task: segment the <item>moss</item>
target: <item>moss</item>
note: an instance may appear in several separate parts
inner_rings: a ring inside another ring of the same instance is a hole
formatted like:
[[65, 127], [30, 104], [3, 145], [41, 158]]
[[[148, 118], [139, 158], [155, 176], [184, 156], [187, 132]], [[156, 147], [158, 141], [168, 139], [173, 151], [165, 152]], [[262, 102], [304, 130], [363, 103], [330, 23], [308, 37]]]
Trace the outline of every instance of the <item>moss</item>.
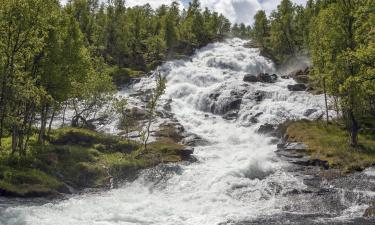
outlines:
[[351, 147], [349, 143], [349, 135], [343, 128], [336, 124], [331, 124], [327, 125], [322, 122], [299, 121], [290, 124], [288, 127], [286, 132], [288, 141], [293, 142], [303, 142], [309, 146], [309, 153], [313, 159], [314, 158], [328, 161], [330, 167], [337, 168], [344, 172], [348, 172], [362, 170], [367, 167], [375, 164], [375, 133], [359, 133], [359, 146], [356, 148]]
[[142, 71], [136, 70], [129, 68], [120, 68], [116, 66], [111, 68], [110, 67], [109, 73], [111, 76], [114, 82], [117, 86], [121, 86], [126, 84], [133, 78], [139, 78], [143, 76], [144, 74], [144, 72]]
[[131, 179], [135, 178], [139, 170], [153, 166], [163, 162], [174, 162], [181, 161], [181, 150], [185, 147], [175, 143], [169, 139], [165, 139], [149, 144], [147, 151], [143, 151], [143, 146], [139, 143], [132, 141], [126, 141], [119, 137], [112, 136], [88, 130], [72, 128], [64, 128], [53, 131], [49, 141], [45, 146], [40, 146], [34, 143], [28, 151], [28, 155], [24, 158], [20, 158], [17, 154], [12, 157], [8, 148], [1, 152], [0, 159], [0, 189], [0, 195], [10, 196], [29, 197], [55, 195], [59, 192], [66, 191], [66, 184], [77, 189], [88, 188], [99, 188], [108, 187], [112, 177], [116, 180]]
[[35, 197], [48, 195], [57, 194], [59, 189], [63, 188], [63, 184], [54, 177], [47, 174], [41, 171], [36, 169], [24, 168], [20, 169], [3, 166], [0, 169], [0, 194], [11, 196], [22, 197]]
[[118, 137], [111, 135], [105, 134], [90, 130], [67, 127], [60, 129], [53, 131], [53, 132], [50, 138], [50, 142], [55, 145], [75, 145], [87, 147], [93, 147], [100, 151], [105, 152], [105, 151], [110, 152], [115, 152], [119, 151], [124, 152], [130, 152], [135, 149], [138, 148], [139, 144], [133, 141], [126, 141]]

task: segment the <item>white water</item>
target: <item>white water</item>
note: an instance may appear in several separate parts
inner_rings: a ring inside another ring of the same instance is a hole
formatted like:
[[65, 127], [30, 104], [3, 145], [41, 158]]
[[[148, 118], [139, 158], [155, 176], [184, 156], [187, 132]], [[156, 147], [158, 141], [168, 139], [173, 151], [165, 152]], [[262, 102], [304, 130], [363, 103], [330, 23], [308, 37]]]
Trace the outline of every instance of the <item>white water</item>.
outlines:
[[[226, 42], [210, 45], [198, 52], [190, 62], [170, 62], [159, 68], [168, 78], [167, 89], [165, 99], [173, 98], [172, 111], [181, 124], [190, 132], [198, 134], [212, 143], [208, 146], [203, 146], [195, 148], [195, 155], [199, 161], [195, 163], [176, 165], [181, 171], [156, 184], [148, 179], [152, 170], [148, 171], [138, 179], [117, 189], [102, 193], [77, 196], [66, 200], [39, 206], [14, 206], [6, 209], [0, 219], [5, 224], [22, 224], [87, 225], [91, 224], [110, 225], [146, 224], [165, 225], [211, 225], [233, 221], [240, 221], [280, 213], [285, 205], [291, 204], [283, 194], [294, 189], [300, 190], [306, 188], [301, 179], [285, 172], [286, 163], [279, 160], [275, 154], [276, 146], [269, 144], [271, 138], [259, 135], [255, 132], [259, 125], [266, 123], [277, 123], [287, 119], [304, 118], [303, 114], [308, 109], [315, 109], [319, 111], [310, 115], [311, 119], [321, 114], [324, 102], [322, 96], [313, 96], [304, 92], [292, 93], [288, 91], [286, 86], [295, 82], [291, 80], [279, 80], [274, 84], [253, 83], [246, 86], [242, 80], [244, 75], [248, 73], [256, 74], [260, 72], [275, 72], [273, 64], [259, 55], [258, 49], [243, 48], [244, 41], [233, 39]], [[218, 90], [222, 93], [215, 104], [219, 108], [228, 101], [231, 90], [248, 90], [249, 98], [242, 103], [238, 120], [229, 121], [208, 112], [213, 102], [208, 96]], [[266, 99], [257, 103], [249, 97], [257, 90], [267, 91]], [[249, 115], [256, 115], [259, 111], [264, 113], [258, 117], [259, 124], [250, 126]], [[136, 86], [143, 88], [151, 82], [146, 79]]]

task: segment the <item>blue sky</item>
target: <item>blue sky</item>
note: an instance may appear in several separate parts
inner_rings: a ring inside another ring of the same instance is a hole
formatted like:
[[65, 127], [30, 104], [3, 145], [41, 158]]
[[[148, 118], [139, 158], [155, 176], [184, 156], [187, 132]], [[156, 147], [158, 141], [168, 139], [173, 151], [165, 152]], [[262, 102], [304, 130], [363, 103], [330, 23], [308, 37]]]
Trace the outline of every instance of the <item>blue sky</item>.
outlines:
[[[200, 0], [202, 7], [207, 7], [212, 10], [216, 11], [225, 15], [233, 23], [238, 23], [253, 24], [253, 17], [257, 11], [263, 9], [269, 14], [272, 10], [276, 9], [281, 0]], [[170, 4], [174, 0], [125, 0], [129, 6], [142, 5], [148, 3], [155, 8], [163, 4]], [[291, 0], [295, 3], [304, 5], [307, 0]], [[190, 0], [176, 0], [182, 5], [187, 5]], [[68, 0], [61, 0], [62, 2], [66, 2]]]

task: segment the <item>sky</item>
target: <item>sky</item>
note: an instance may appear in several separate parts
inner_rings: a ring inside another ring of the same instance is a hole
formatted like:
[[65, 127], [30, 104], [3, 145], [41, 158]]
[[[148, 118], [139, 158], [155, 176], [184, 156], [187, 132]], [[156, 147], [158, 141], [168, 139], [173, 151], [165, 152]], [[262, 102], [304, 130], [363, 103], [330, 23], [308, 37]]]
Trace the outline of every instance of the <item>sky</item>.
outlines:
[[[207, 7], [210, 9], [222, 14], [228, 18], [232, 23], [244, 23], [250, 26], [253, 22], [253, 18], [256, 12], [261, 9], [265, 10], [268, 15], [273, 11], [282, 0], [200, 0], [201, 4], [203, 8]], [[128, 6], [143, 5], [149, 3], [153, 8], [157, 8], [159, 6], [163, 4], [169, 5], [174, 0], [126, 0]], [[291, 0], [295, 3], [304, 5], [306, 2], [306, 0]], [[189, 0], [176, 0], [182, 5], [187, 6]], [[64, 4], [67, 0], [61, 0]]]

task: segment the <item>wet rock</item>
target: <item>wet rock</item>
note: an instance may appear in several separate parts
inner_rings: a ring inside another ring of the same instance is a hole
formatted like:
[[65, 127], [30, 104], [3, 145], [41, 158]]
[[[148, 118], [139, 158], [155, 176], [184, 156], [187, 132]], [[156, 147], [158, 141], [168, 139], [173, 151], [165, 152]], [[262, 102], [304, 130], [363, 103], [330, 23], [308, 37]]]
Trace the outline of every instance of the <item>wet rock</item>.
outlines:
[[257, 79], [259, 82], [270, 83], [275, 83], [277, 79], [277, 75], [276, 74], [270, 75], [267, 73], [260, 73], [259, 75], [258, 73]]
[[192, 147], [185, 147], [184, 149], [180, 150], [180, 154], [183, 160], [189, 159], [194, 152], [194, 148]]
[[306, 151], [308, 150], [308, 146], [305, 144], [304, 143], [292, 142], [293, 143], [288, 143], [284, 146], [284, 150], [289, 151], [293, 150], [296, 151]]
[[306, 117], [308, 117], [319, 110], [315, 109], [307, 109], [303, 115]]
[[173, 100], [172, 99], [168, 99], [166, 103], [165, 105], [164, 103], [163, 109], [167, 111], [171, 111], [171, 104]]
[[245, 97], [248, 99], [255, 100], [256, 102], [260, 102], [261, 101], [265, 98], [266, 93], [265, 91], [261, 91], [259, 90]]
[[238, 115], [238, 110], [232, 110], [228, 112], [222, 117], [227, 120], [232, 120], [237, 119]]
[[129, 117], [130, 117], [135, 120], [143, 120], [147, 118], [147, 111], [143, 109], [135, 107], [133, 107], [129, 112]]
[[195, 134], [188, 134], [186, 137], [181, 140], [181, 143], [188, 146], [205, 146], [209, 144], [209, 142], [201, 137]]
[[216, 92], [209, 95], [210, 100], [211, 99], [216, 101], [221, 94], [220, 92]]
[[375, 218], [375, 200], [373, 201], [371, 206], [365, 210], [365, 212], [363, 216], [366, 217], [368, 217]]
[[289, 77], [292, 77], [296, 82], [301, 83], [307, 84], [309, 81], [310, 68], [308, 67], [304, 68], [306, 69], [301, 69], [293, 72], [289, 74]]
[[250, 118], [250, 122], [253, 123], [258, 123], [258, 117], [262, 115], [263, 113], [264, 112], [260, 112]]
[[295, 84], [293, 85], [288, 85], [287, 87], [289, 91], [306, 91], [307, 87], [305, 84]]
[[289, 79], [291, 78], [287, 75], [282, 75], [281, 78], [284, 79]]
[[249, 74], [248, 74], [244, 76], [243, 81], [246, 82], [258, 82], [257, 76]]
[[271, 124], [266, 123], [266, 124], [261, 125], [258, 130], [257, 132], [261, 134], [268, 134], [273, 132], [274, 130], [275, 132], [275, 126]]
[[259, 73], [257, 76], [250, 74], [245, 75], [243, 79], [244, 82], [249, 82], [253, 83], [257, 82], [268, 83], [275, 83], [277, 81], [278, 77], [276, 74], [273, 74], [271, 75], [267, 73]]
[[169, 138], [176, 142], [177, 142], [181, 141], [184, 137], [184, 134], [183, 134], [185, 130], [183, 126], [181, 124], [177, 123], [165, 123], [161, 125], [160, 124], [159, 130], [152, 135], [158, 138]]

